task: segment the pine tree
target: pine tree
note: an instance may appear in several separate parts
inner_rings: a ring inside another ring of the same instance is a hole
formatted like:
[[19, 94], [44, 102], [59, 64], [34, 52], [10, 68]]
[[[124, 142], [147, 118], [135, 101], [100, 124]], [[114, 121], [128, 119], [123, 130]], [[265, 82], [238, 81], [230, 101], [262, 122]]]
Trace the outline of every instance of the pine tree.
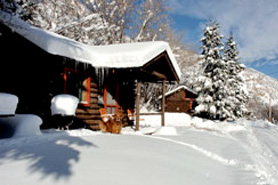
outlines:
[[204, 36], [201, 40], [203, 44], [202, 49], [203, 49], [201, 57], [204, 71], [202, 75], [198, 78], [195, 89], [198, 93], [197, 101], [199, 105], [195, 109], [197, 115], [205, 118], [225, 120], [234, 120], [244, 116], [248, 112], [245, 106], [248, 99], [248, 95], [243, 78], [240, 73], [245, 69], [245, 65], [238, 63], [238, 51], [232, 35], [228, 38], [225, 49], [221, 40], [223, 37], [219, 32], [220, 25], [211, 21], [204, 31]]
[[198, 93], [197, 103], [199, 104], [195, 110], [197, 114], [202, 117], [213, 119], [225, 119], [229, 116], [229, 112], [225, 106], [225, 102], [227, 91], [225, 87], [225, 83], [228, 77], [225, 63], [223, 59], [222, 52], [224, 48], [221, 40], [223, 37], [219, 32], [220, 27], [218, 23], [211, 21], [204, 30], [204, 36], [201, 40], [203, 44], [202, 49], [203, 49], [201, 57], [204, 70], [202, 75], [199, 77], [198, 82], [195, 87], [195, 89]]
[[245, 105], [248, 100], [248, 94], [243, 77], [241, 76], [241, 72], [245, 69], [244, 65], [239, 63], [238, 61], [239, 57], [238, 58], [239, 53], [235, 42], [232, 34], [231, 34], [226, 43], [224, 53], [224, 58], [227, 68], [226, 68], [228, 75], [228, 79], [226, 82], [226, 86], [229, 90], [227, 94], [227, 100], [229, 100], [229, 110], [230, 116], [227, 118], [233, 120], [237, 118], [242, 117], [248, 112]]

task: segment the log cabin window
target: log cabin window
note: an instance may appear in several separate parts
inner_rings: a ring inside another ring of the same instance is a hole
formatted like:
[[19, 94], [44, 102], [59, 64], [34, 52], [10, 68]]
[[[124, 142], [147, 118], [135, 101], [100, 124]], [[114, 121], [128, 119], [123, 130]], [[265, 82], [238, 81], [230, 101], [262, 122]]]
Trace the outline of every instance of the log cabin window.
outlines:
[[[106, 83], [104, 87], [104, 92], [102, 93], [104, 93], [103, 97], [104, 101], [104, 107], [106, 110], [108, 114], [114, 114], [118, 113], [119, 109], [118, 98], [119, 100], [119, 84], [117, 83], [116, 85], [115, 92], [113, 92], [113, 93], [110, 90], [110, 92], [107, 90], [109, 87], [107, 83]], [[113, 95], [110, 94], [112, 93], [113, 94]], [[114, 95], [114, 97], [112, 96]]]
[[70, 94], [76, 96], [78, 99], [79, 97], [79, 105], [82, 106], [90, 106], [90, 90], [91, 78], [85, 73], [82, 72], [77, 70], [66, 68], [65, 67], [64, 76], [64, 93]]

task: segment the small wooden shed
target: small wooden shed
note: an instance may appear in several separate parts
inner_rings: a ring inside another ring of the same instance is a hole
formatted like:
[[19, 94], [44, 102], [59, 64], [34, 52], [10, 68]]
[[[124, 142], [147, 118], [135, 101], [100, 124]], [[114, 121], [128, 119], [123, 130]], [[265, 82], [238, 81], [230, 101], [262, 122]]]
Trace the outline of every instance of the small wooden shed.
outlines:
[[0, 79], [0, 91], [17, 95], [19, 98], [18, 113], [30, 113], [39, 115], [46, 124], [50, 114], [50, 102], [53, 96], [64, 93], [71, 94], [79, 98], [80, 102], [76, 114], [76, 119], [94, 129], [99, 129], [100, 117], [99, 109], [100, 107], [99, 103], [101, 99], [104, 107], [108, 112], [115, 113], [119, 111], [127, 112], [127, 109], [136, 109], [139, 117], [139, 103], [141, 82], [155, 82], [160, 83], [165, 86], [166, 81], [179, 81], [181, 74], [180, 70], [167, 42], [150, 42], [119, 44], [104, 46], [91, 46], [75, 41], [54, 33], [34, 27], [16, 17], [0, 11], [0, 38], [2, 55]]
[[165, 110], [167, 112], [183, 112], [191, 114], [194, 112], [194, 107], [195, 109], [196, 103], [197, 94], [195, 91], [184, 85], [182, 85], [170, 91], [165, 94], [165, 105], [166, 103]]

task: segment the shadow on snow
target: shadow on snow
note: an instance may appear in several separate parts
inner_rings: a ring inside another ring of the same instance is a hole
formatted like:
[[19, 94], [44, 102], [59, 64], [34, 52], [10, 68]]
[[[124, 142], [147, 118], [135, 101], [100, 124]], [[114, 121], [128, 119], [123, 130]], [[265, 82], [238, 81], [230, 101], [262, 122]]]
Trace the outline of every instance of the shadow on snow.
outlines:
[[[80, 147], [93, 147], [97, 148], [97, 146], [92, 143], [85, 140], [79, 137], [73, 137], [69, 136], [65, 133], [66, 134], [44, 134], [41, 136], [32, 138], [6, 139], [0, 140], [0, 168], [3, 163], [13, 161], [22, 161], [20, 160], [28, 161], [28, 170], [31, 175], [37, 173], [41, 174], [41, 179], [52, 177], [56, 180], [58, 180], [62, 178], [66, 179], [73, 175], [72, 169], [75, 164], [79, 162], [80, 158], [80, 152], [75, 148]], [[20, 170], [24, 170], [24, 168]]]

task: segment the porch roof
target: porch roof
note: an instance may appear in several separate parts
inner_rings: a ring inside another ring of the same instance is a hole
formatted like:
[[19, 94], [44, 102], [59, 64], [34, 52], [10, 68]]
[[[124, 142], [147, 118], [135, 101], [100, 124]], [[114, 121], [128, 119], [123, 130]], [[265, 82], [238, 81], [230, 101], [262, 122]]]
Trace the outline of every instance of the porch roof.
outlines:
[[[101, 46], [92, 46], [81, 43], [55, 33], [40, 29], [25, 22], [18, 18], [4, 12], [0, 10], [0, 21], [9, 27], [9, 28], [33, 43], [45, 51], [51, 54], [70, 58], [82, 62], [91, 64], [94, 68], [141, 68], [145, 69], [149, 66], [156, 67], [156, 68], [160, 65], [153, 65], [155, 61], [163, 59], [164, 63], [168, 64], [163, 66], [169, 67], [168, 69], [162, 69], [158, 70], [163, 74], [165, 71], [168, 76], [171, 72], [170, 78], [166, 76], [168, 80], [174, 80], [179, 81], [181, 75], [182, 74], [168, 43], [161, 41], [150, 42], [130, 43]], [[157, 69], [152, 69], [152, 72], [156, 73]], [[172, 70], [169, 74], [169, 68]]]

